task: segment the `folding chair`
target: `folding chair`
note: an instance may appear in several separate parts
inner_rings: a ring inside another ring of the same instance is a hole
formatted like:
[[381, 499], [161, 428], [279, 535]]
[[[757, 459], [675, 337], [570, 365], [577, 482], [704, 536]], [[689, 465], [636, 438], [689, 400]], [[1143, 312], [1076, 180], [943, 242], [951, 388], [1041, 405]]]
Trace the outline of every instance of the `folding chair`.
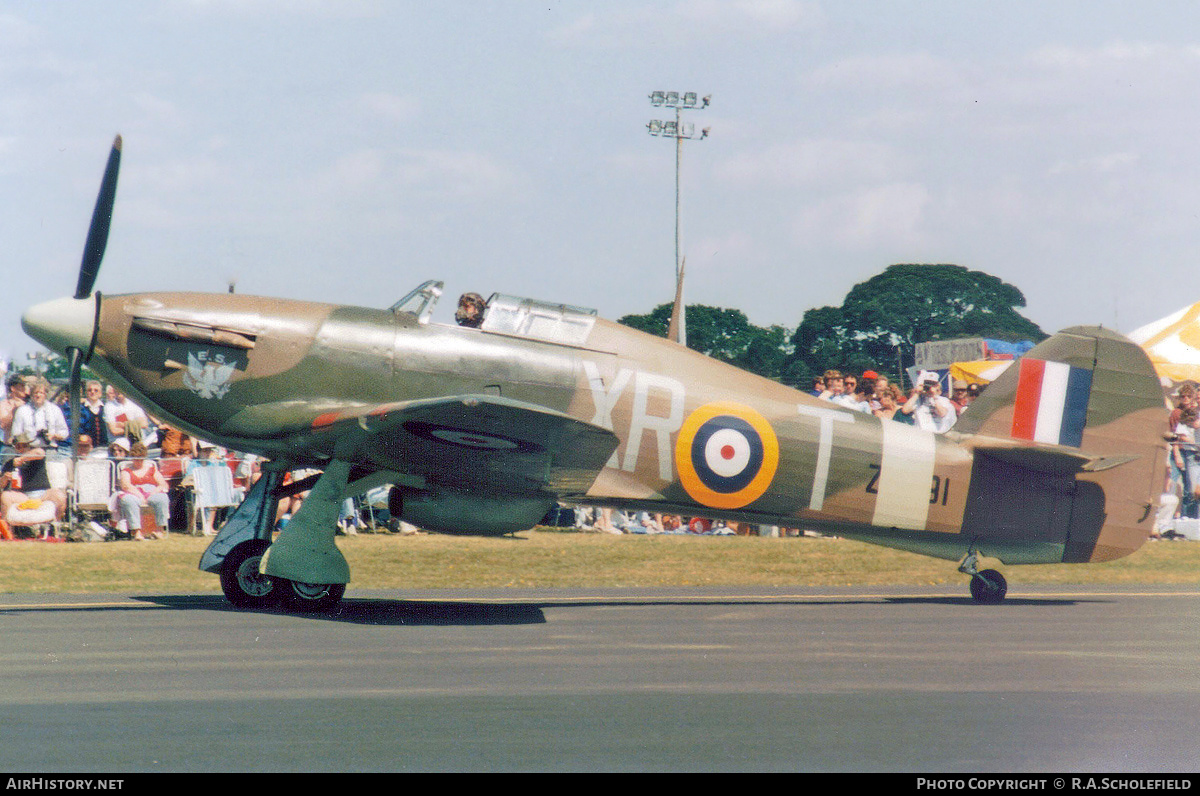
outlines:
[[115, 470], [114, 463], [108, 459], [92, 458], [81, 458], [76, 463], [73, 487], [68, 493], [69, 517], [83, 520], [84, 538], [89, 539], [109, 538], [109, 533], [104, 524], [95, 522], [95, 520], [107, 520], [111, 515], [111, 503], [115, 488]]
[[213, 530], [205, 518], [205, 512], [211, 510], [215, 513], [216, 509], [235, 506], [240, 502], [234, 486], [231, 469], [221, 460], [214, 464], [204, 464], [194, 467], [189, 475], [192, 481], [192, 489], [189, 510], [188, 531], [194, 534], [198, 531]]
[[115, 480], [113, 464], [109, 459], [81, 458], [76, 462], [73, 494], [75, 510], [91, 513], [107, 513], [114, 490]]

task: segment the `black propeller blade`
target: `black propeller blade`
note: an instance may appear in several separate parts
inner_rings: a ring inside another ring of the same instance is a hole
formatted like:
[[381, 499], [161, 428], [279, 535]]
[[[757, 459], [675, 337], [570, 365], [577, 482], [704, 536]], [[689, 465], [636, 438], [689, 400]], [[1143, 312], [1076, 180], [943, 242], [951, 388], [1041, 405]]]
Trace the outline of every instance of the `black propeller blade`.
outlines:
[[[91, 296], [107, 244], [114, 204], [121, 156], [122, 138], [116, 135], [106, 166], [87, 236], [74, 299], [84, 299]], [[82, 398], [80, 387], [82, 370], [85, 354], [80, 349], [72, 347], [68, 351], [70, 358], [70, 378], [69, 389], [71, 412], [70, 434], [72, 449], [72, 461], [78, 461], [78, 438], [80, 433]]]
[[79, 436], [81, 432], [81, 424], [82, 396], [80, 388], [83, 359], [83, 353], [77, 348], [71, 347], [69, 351], [70, 355], [70, 372], [69, 395], [71, 420], [70, 425], [70, 436], [72, 447], [72, 462], [78, 461], [78, 454]]
[[102, 261], [109, 233], [117, 184], [122, 144], [122, 136], [116, 135], [108, 160], [89, 229], [79, 275], [75, 298], [82, 299], [90, 296]]

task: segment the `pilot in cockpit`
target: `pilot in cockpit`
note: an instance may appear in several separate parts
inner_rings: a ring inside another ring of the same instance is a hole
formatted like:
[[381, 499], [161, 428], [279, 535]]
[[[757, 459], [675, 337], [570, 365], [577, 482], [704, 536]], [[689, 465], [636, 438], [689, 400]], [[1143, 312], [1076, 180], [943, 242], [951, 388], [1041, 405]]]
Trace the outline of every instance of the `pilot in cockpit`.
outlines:
[[485, 300], [478, 293], [464, 293], [459, 300], [455, 316], [457, 323], [462, 326], [472, 328], [479, 328], [482, 323], [487, 304]]

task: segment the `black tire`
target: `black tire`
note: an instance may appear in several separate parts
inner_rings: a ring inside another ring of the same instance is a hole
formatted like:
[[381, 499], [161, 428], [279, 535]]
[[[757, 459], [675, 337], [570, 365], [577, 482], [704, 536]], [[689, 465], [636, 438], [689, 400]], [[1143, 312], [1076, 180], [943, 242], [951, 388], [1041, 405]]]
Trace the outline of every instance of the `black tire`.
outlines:
[[236, 607], [257, 609], [270, 608], [278, 604], [280, 590], [274, 580], [259, 573], [261, 560], [270, 543], [264, 540], [252, 540], [238, 545], [225, 557], [220, 573], [220, 582], [226, 598]]
[[979, 604], [998, 604], [1004, 600], [1007, 592], [1007, 581], [1001, 573], [993, 569], [988, 569], [980, 572], [973, 576], [970, 583], [970, 590], [972, 598]]
[[275, 590], [279, 593], [282, 605], [285, 610], [305, 613], [332, 612], [340, 602], [345, 592], [346, 584], [316, 584], [296, 582], [280, 578], [272, 578], [275, 582]]

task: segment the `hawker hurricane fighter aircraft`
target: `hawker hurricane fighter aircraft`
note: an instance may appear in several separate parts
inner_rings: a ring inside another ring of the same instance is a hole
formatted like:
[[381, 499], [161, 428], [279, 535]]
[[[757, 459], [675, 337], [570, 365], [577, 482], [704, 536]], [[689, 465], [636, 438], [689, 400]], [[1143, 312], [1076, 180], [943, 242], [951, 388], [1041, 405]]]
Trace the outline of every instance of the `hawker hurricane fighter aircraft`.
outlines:
[[[999, 602], [1007, 589], [1001, 573], [975, 566], [982, 555], [1009, 564], [1107, 561], [1133, 552], [1147, 539], [1163, 477], [1164, 394], [1142, 349], [1112, 331], [1089, 327], [1070, 328], [1037, 346], [993, 383], [950, 432], [938, 435], [832, 404], [571, 306], [503, 295], [490, 297], [477, 327], [430, 322], [442, 283], [428, 281], [388, 308], [354, 307], [234, 294], [154, 293], [103, 296], [92, 290], [108, 231], [119, 159], [119, 137], [102, 184], [76, 294], [29, 308], [22, 321], [30, 336], [71, 359], [74, 383], [84, 362], [168, 422], [212, 442], [269, 459], [262, 476], [207, 550], [200, 568], [219, 574], [227, 597], [238, 606], [332, 607], [341, 597], [351, 572], [334, 539], [342, 499], [390, 483], [393, 514], [425, 529], [458, 534], [500, 535], [532, 527], [559, 501], [811, 529], [961, 562], [977, 601]], [[302, 467], [320, 469], [301, 508], [274, 540], [271, 527], [284, 471]]]

